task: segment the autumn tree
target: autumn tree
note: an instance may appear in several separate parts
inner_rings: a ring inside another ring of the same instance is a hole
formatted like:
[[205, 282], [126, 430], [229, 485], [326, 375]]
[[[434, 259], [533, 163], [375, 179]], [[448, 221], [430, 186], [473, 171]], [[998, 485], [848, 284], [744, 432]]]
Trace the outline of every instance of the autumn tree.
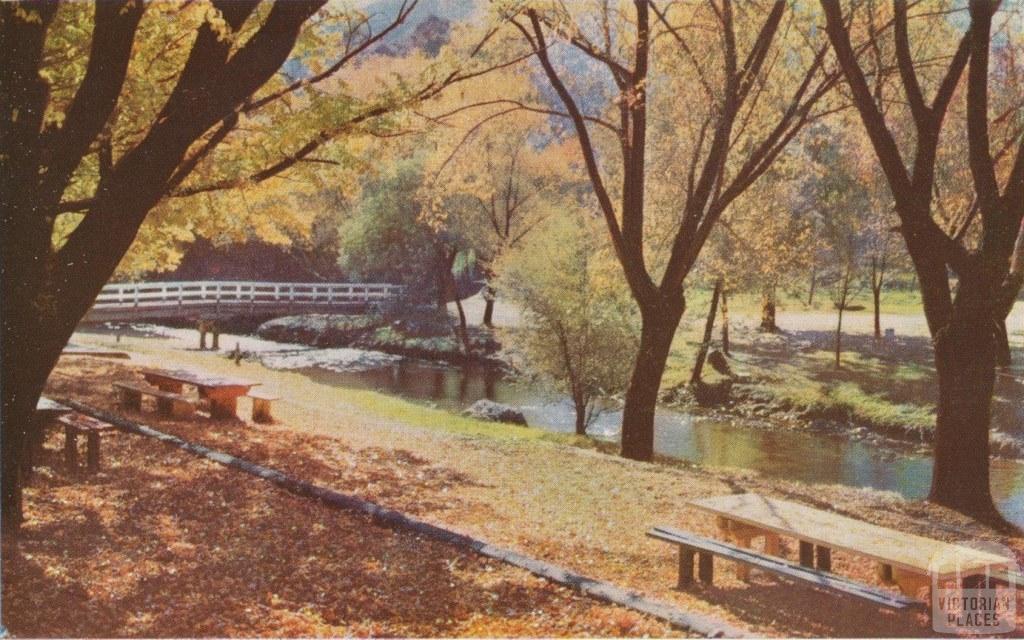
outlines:
[[[990, 117], [989, 82], [1003, 82], [1009, 75], [1007, 68], [991, 67], [992, 49], [1021, 48], [1020, 31], [1004, 33], [997, 43], [992, 34], [999, 2], [982, 0], [969, 2], [970, 25], [955, 47], [948, 47], [944, 64], [920, 65], [918, 56], [934, 53], [934, 34], [953, 28], [945, 13], [916, 8], [913, 14], [905, 0], [893, 1], [892, 60], [885, 60], [899, 71], [898, 97], [874, 90], [868, 80], [874, 71], [870, 61], [858, 61], [852, 41], [881, 18], [863, 5], [851, 21], [837, 0], [821, 0], [827, 23], [827, 30], [861, 120], [891, 191], [904, 240], [920, 284], [925, 316], [933, 339], [939, 394], [930, 500], [989, 521], [1002, 522], [990, 493], [988, 436], [995, 371], [997, 341], [995, 328], [1004, 323], [1024, 280], [1024, 140], [1018, 137], [1000, 163], [992, 154], [992, 131], [1000, 126]], [[966, 69], [965, 122], [967, 149], [957, 149], [969, 166], [974, 215], [980, 225], [978, 246], [969, 250], [955, 231], [938, 223], [934, 209], [940, 134]], [[901, 145], [892, 125], [901, 115], [914, 135], [911, 143]], [[880, 105], [891, 97], [908, 105], [902, 114], [885, 113]]]
[[[778, 0], [767, 7], [746, 2], [735, 8], [731, 1], [664, 4], [635, 0], [630, 10], [608, 2], [582, 6], [543, 2], [507, 5], [505, 14], [532, 50], [560, 105], [571, 121], [597, 201], [617, 257], [642, 319], [641, 342], [624, 399], [621, 453], [626, 457], [649, 461], [653, 456], [654, 417], [659, 387], [675, 332], [685, 308], [684, 283], [713, 227], [730, 204], [764, 173], [801, 127], [825, 111], [815, 109], [838, 77], [826, 70], [827, 43], [817, 42], [807, 16]], [[585, 74], [590, 91], [579, 86], [578, 71], [565, 70], [566, 55], [556, 54], [558, 41], [568, 44], [576, 57], [592, 65], [594, 72]], [[666, 185], [663, 199], [652, 193], [649, 178]], [[594, 88], [596, 69], [604, 70], [606, 81]], [[666, 207], [647, 208], [649, 197], [657, 197]], [[661, 217], [658, 233], [651, 229], [656, 217]]]
[[[46, 379], [69, 336], [132, 243], [150, 211], [168, 197], [191, 197], [266, 181], [301, 164], [317, 161], [317, 153], [357, 125], [429, 96], [476, 73], [442, 64], [427, 64], [422, 84], [401, 87], [370, 101], [332, 100], [314, 88], [336, 81], [337, 75], [408, 16], [416, 0], [400, 5], [390, 26], [374, 32], [363, 13], [323, 7], [323, 0], [294, 0], [270, 3], [251, 0], [148, 4], [132, 0], [94, 3], [7, 2], [0, 5], [0, 41], [7, 47], [0, 94], [4, 239], [2, 293], [5, 304], [2, 336], [3, 524], [15, 530], [21, 518], [21, 484], [39, 431], [33, 411]], [[301, 140], [279, 116], [293, 115], [293, 101], [303, 102], [313, 121]], [[299, 43], [303, 43], [289, 73], [277, 74]], [[235, 161], [208, 162], [226, 149]], [[259, 129], [258, 143], [242, 141], [253, 129]]]
[[[504, 252], [515, 248], [550, 215], [552, 203], [569, 195], [576, 177], [572, 173], [574, 149], [555, 140], [548, 124], [538, 115], [519, 112], [504, 114], [499, 110], [493, 114], [506, 116], [493, 118], [474, 112], [475, 121], [463, 135], [450, 118], [443, 114], [434, 119], [445, 118], [445, 126], [432, 136], [439, 139], [437, 149], [428, 161], [422, 198], [429, 204], [426, 214], [436, 227], [457, 227], [468, 241], [478, 265], [488, 279], [485, 289], [484, 325], [491, 326], [496, 293], [491, 266]], [[502, 76], [487, 78], [490, 86]]]
[[598, 413], [600, 401], [624, 389], [629, 373], [629, 361], [621, 356], [636, 349], [636, 312], [628, 291], [616, 272], [617, 267], [606, 238], [591, 229], [597, 221], [587, 217], [578, 206], [550, 212], [537, 231], [501, 255], [494, 265], [498, 287], [524, 312], [525, 325], [509, 335], [512, 346], [525, 357], [526, 365], [545, 382], [571, 399], [575, 410], [575, 433], [583, 436]]

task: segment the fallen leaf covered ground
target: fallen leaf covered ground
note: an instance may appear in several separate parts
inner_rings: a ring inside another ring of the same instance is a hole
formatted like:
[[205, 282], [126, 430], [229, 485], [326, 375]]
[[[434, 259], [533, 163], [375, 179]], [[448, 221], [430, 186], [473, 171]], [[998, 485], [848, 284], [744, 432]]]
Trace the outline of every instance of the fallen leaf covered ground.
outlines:
[[267, 483], [145, 438], [117, 432], [103, 438], [103, 471], [95, 477], [67, 471], [61, 455], [62, 438], [55, 430], [26, 496], [26, 522], [18, 541], [5, 540], [3, 559], [3, 618], [14, 636], [51, 637], [138, 636], [435, 636], [660, 635], [676, 633], [660, 622], [619, 607], [602, 604], [520, 570], [408, 533], [377, 526], [364, 516], [337, 510], [277, 489]]
[[[65, 479], [53, 439], [48, 463], [27, 494], [29, 521], [17, 552], [4, 549], [4, 620], [17, 634], [44, 635], [306, 635], [314, 634], [511, 635], [663, 634], [669, 630], [635, 613], [585, 600], [515, 570], [459, 554], [451, 548], [380, 529], [355, 516], [329, 510], [270, 488], [254, 480], [133, 436], [119, 434], [110, 441], [110, 468], [98, 481]], [[247, 421], [169, 420], [147, 410], [127, 416], [181, 436], [546, 560], [765, 635], [876, 636], [931, 636], [930, 620], [921, 613], [895, 613], [755, 574], [748, 583], [735, 578], [728, 564], [717, 562], [715, 586], [676, 591], [674, 550], [643, 535], [652, 525], [670, 525], [716, 537], [714, 520], [686, 506], [687, 500], [737, 491], [754, 491], [828, 509], [901, 530], [947, 540], [988, 539], [1023, 548], [1020, 538], [1007, 539], [946, 510], [875, 491], [768, 480], [751, 473], [677, 465], [643, 464], [556, 442], [456, 434], [388, 419], [347, 403], [330, 388], [299, 376], [192, 354], [165, 353], [145, 364], [191, 365], [260, 379], [281, 393], [274, 425], [256, 425]], [[65, 358], [51, 380], [50, 392], [118, 412], [109, 383], [136, 376], [134, 363]], [[871, 583], [875, 578], [874, 563], [836, 552], [832, 564], [836, 571]], [[56, 621], [47, 611], [55, 607], [68, 613]], [[510, 593], [521, 606], [497, 604]], [[787, 541], [782, 550], [793, 557], [795, 543]]]

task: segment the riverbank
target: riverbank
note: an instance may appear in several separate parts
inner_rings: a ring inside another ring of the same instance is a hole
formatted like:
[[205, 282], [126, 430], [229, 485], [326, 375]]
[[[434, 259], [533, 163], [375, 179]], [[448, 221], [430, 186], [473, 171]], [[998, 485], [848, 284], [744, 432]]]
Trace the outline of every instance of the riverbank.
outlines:
[[[687, 465], [638, 463], [577, 446], [578, 440], [526, 428], [473, 421], [378, 394], [323, 386], [295, 373], [267, 370], [252, 362], [233, 363], [193, 352], [154, 350], [135, 352], [132, 366], [199, 366], [210, 371], [258, 378], [284, 398], [275, 409], [279, 422], [273, 425], [165, 420], [146, 413], [144, 419], [160, 429], [283, 470], [296, 476], [365, 498], [661, 599], [687, 610], [705, 612], [766, 635], [928, 635], [929, 621], [913, 614], [881, 615], [871, 607], [756, 576], [749, 584], [735, 580], [728, 568], [718, 573], [715, 588], [675, 591], [675, 553], [642, 534], [651, 526], [668, 524], [706, 535], [716, 535], [713, 520], [686, 506], [687, 500], [738, 491], [753, 491], [825, 508], [901, 530], [948, 540], [981, 539], [1001, 541], [1024, 551], [1024, 539], [1007, 539], [952, 512], [921, 502], [905, 501], [890, 493], [768, 479], [749, 472]], [[127, 374], [123, 364], [82, 358], [75, 362], [64, 360], [51, 380], [51, 392], [75, 397], [105, 408], [114, 408], [108, 381]], [[832, 562], [839, 572], [873, 582], [873, 564], [837, 553]], [[796, 553], [790, 541], [785, 553]], [[33, 499], [48, 500], [44, 492]]]
[[[761, 333], [750, 318], [742, 318], [731, 323], [731, 354], [727, 359], [733, 375], [730, 379], [705, 366], [704, 379], [711, 385], [726, 385], [730, 388], [723, 401], [715, 403], [699, 402], [688, 385], [698, 343], [694, 320], [680, 329], [668, 362], [661, 397], [663, 403], [699, 414], [742, 419], [766, 428], [804, 430], [843, 436], [901, 450], [926, 451], [933, 438], [937, 389], [930, 341], [926, 336], [909, 335], [877, 340], [869, 334], [857, 333], [844, 336], [840, 367], [835, 366], [834, 333], [817, 330], [784, 329], [772, 334]], [[993, 454], [1010, 459], [1024, 458], [1024, 416], [1019, 409], [1024, 390], [1019, 366], [1000, 372], [997, 381], [990, 442]], [[1014, 362], [1024, 362], [1024, 349], [1017, 339], [1012, 344]]]

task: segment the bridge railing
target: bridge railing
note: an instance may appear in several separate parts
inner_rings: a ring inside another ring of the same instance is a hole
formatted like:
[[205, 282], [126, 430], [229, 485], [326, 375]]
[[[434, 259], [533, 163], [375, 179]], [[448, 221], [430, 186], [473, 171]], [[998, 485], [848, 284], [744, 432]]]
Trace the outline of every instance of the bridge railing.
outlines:
[[401, 295], [402, 285], [367, 283], [277, 283], [233, 281], [229, 282], [201, 281], [178, 282], [148, 282], [109, 284], [103, 287], [93, 306], [95, 310], [177, 306], [208, 306], [212, 304], [261, 306], [287, 304], [325, 305], [380, 302]]

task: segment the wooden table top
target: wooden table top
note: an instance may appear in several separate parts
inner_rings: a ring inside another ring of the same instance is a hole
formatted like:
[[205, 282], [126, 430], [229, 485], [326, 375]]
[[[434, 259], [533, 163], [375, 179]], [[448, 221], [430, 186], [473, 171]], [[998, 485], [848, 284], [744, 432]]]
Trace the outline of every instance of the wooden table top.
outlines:
[[144, 370], [143, 375], [148, 379], [153, 378], [171, 380], [204, 388], [244, 387], [249, 388], [262, 383], [247, 379], [216, 375], [182, 369], [175, 370]]
[[902, 532], [790, 502], [748, 493], [709, 498], [689, 502], [696, 508], [739, 522], [823, 546], [865, 556], [916, 574], [931, 575], [933, 571], [940, 578], [954, 577], [958, 572], [963, 576], [984, 573], [985, 569], [1016, 568], [1013, 560], [993, 553]]

